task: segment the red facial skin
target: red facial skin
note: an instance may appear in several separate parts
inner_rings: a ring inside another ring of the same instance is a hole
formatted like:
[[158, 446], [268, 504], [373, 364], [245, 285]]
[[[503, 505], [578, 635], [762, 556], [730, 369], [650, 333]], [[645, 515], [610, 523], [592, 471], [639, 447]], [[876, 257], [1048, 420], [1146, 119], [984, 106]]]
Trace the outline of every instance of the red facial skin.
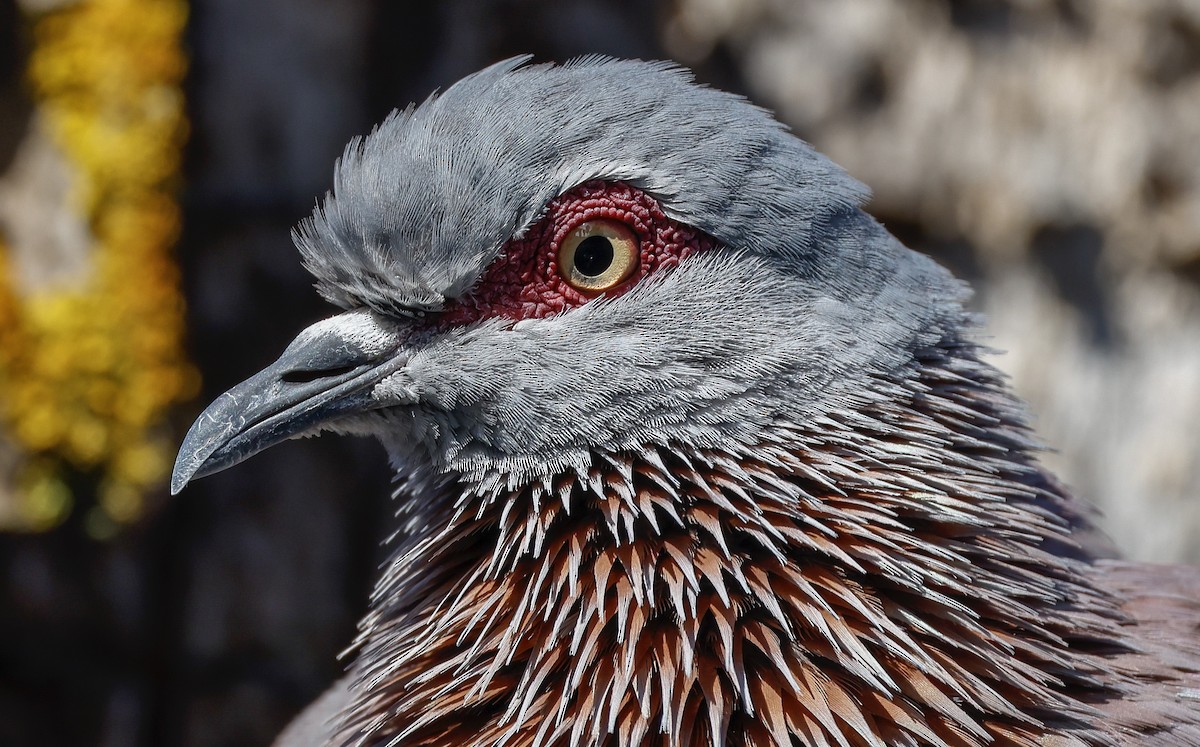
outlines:
[[[454, 326], [494, 317], [516, 320], [542, 318], [566, 311], [599, 296], [613, 297], [622, 294], [646, 276], [673, 267], [693, 252], [715, 246], [715, 240], [698, 230], [668, 218], [653, 197], [625, 183], [596, 181], [585, 183], [563, 194], [549, 204], [545, 215], [521, 237], [509, 240], [474, 289], [463, 297], [448, 303], [440, 317], [442, 324]], [[585, 293], [570, 286], [558, 272], [558, 255], [561, 242], [580, 224], [594, 219], [608, 219], [626, 224], [639, 239], [639, 265], [625, 281], [601, 293]]]

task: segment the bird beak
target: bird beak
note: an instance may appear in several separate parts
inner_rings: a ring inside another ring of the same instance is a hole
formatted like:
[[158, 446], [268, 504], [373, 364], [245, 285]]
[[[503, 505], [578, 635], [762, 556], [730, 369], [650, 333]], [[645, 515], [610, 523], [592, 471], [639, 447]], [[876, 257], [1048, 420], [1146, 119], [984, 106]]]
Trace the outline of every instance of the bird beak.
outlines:
[[275, 363], [220, 396], [197, 419], [183, 441], [172, 473], [171, 492], [177, 495], [190, 480], [218, 472], [286, 439], [309, 433], [344, 417], [381, 407], [372, 395], [375, 384], [404, 367], [408, 356], [400, 350], [399, 335], [366, 311], [352, 311], [318, 322], [300, 333]]

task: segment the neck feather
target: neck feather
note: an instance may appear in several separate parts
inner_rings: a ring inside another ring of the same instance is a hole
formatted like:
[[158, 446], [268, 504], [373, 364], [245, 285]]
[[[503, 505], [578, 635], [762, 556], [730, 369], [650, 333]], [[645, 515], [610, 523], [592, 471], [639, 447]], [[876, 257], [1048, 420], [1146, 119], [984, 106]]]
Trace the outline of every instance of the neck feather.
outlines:
[[595, 453], [590, 468], [520, 485], [493, 482], [412, 487], [410, 525], [379, 588], [359, 641], [358, 683], [365, 694], [343, 724], [350, 743], [557, 745], [830, 744], [1035, 745], [1050, 734], [1073, 738], [1072, 744], [1114, 745], [1113, 737], [1091, 727], [1091, 704], [1118, 696], [1104, 654], [1120, 647], [1116, 604], [1084, 580], [1082, 552], [1070, 541], [1072, 505], [1037, 467], [1021, 411], [974, 347], [963, 344], [924, 350], [909, 369], [877, 381], [874, 393], [815, 423], [776, 422], [758, 443], [699, 450], [668, 444], [631, 453]]

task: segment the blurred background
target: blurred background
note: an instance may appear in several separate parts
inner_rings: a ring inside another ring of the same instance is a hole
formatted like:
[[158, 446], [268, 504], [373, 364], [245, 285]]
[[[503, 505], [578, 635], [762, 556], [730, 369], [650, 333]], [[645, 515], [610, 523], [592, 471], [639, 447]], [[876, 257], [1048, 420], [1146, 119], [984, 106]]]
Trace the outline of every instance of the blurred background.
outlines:
[[1200, 564], [1200, 4], [1192, 0], [661, 0], [593, 0], [401, 2], [386, 0], [0, 0], [0, 745], [261, 745], [341, 671], [336, 658], [362, 612], [391, 512], [383, 453], [373, 442], [331, 439], [290, 443], [168, 499], [164, 485], [176, 445], [202, 404], [273, 359], [298, 329], [332, 311], [317, 299], [290, 243], [289, 231], [330, 185], [334, 158], [385, 114], [499, 58], [530, 51], [546, 62], [589, 52], [680, 61], [705, 82], [743, 94], [765, 106], [874, 190], [870, 211], [911, 247], [928, 252], [975, 285], [997, 361], [1031, 405], [1055, 470], [1105, 512], [1105, 526], [1129, 556]]

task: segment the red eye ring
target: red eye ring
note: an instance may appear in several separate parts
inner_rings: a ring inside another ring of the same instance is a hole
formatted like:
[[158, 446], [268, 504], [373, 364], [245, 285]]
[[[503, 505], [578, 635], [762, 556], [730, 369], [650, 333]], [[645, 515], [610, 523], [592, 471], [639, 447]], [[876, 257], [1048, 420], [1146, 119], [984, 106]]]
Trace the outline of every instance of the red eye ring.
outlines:
[[[622, 182], [589, 181], [565, 192], [546, 205], [545, 214], [518, 237], [509, 240], [469, 293], [449, 302], [435, 321], [440, 329], [496, 317], [517, 320], [538, 319], [557, 315], [600, 297], [613, 298], [646, 276], [670, 270], [691, 254], [716, 247], [715, 240], [695, 228], [669, 218], [651, 195]], [[587, 244], [597, 233], [604, 237]]]

